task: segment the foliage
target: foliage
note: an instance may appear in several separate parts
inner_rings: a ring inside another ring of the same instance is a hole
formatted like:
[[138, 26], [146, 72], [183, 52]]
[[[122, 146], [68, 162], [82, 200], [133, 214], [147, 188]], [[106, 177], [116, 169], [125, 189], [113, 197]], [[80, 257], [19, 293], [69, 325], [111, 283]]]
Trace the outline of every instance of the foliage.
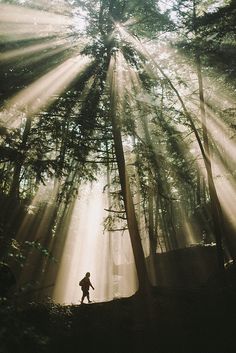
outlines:
[[[236, 74], [235, 64], [233, 60], [235, 53], [235, 30], [236, 14], [235, 1], [230, 1], [229, 3], [225, 2], [225, 5], [217, 7], [217, 4], [212, 11], [207, 10], [209, 9], [211, 4], [204, 4], [204, 1], [196, 1], [196, 19], [193, 21], [193, 1], [185, 0], [180, 0], [175, 8], [179, 18], [180, 36], [178, 39], [178, 47], [181, 48], [183, 53], [192, 55], [197, 49], [200, 53], [205, 66], [207, 66], [207, 70], [212, 70], [212, 75], [216, 70], [219, 70], [221, 78], [225, 76], [225, 84], [228, 85], [229, 83], [235, 87], [235, 72]], [[195, 31], [195, 37], [193, 34]]]
[[[48, 225], [44, 225], [44, 233], [49, 243], [53, 236], [60, 237], [60, 227], [71, 203], [79, 192], [81, 182], [95, 180], [101, 171], [108, 174], [110, 179], [107, 188], [110, 198], [109, 212], [105, 224], [108, 230], [126, 229], [127, 217], [124, 213], [125, 196], [121, 189], [121, 179], [118, 175], [118, 156], [114, 141], [114, 119], [117, 124], [125, 154], [125, 166], [129, 179], [139, 226], [143, 221], [156, 250], [168, 250], [187, 245], [183, 235], [186, 222], [197, 223], [196, 238], [201, 238], [201, 230], [209, 224], [209, 194], [199, 170], [200, 149], [195, 147], [195, 154], [190, 151], [196, 142], [196, 132], [202, 140], [201, 126], [198, 120], [195, 77], [195, 66], [196, 53], [202, 57], [202, 70], [218, 82], [223, 82], [226, 87], [234, 87], [235, 65], [233, 61], [235, 49], [235, 6], [233, 1], [217, 7], [210, 1], [178, 0], [170, 11], [161, 11], [157, 1], [124, 0], [100, 1], [75, 0], [66, 3], [72, 19], [82, 12], [86, 20], [85, 29], [80, 31], [75, 25], [68, 26], [59, 37], [63, 43], [62, 47], [52, 46], [44, 51], [44, 55], [37, 57], [37, 52], [32, 55], [32, 60], [25, 60], [23, 54], [3, 63], [0, 73], [4, 88], [0, 98], [5, 107], [11, 103], [11, 98], [46, 73], [50, 72], [70, 58], [84, 57], [88, 58], [88, 65], [76, 75], [64, 91], [54, 97], [37, 112], [30, 114], [25, 107], [16, 114], [20, 122], [17, 127], [1, 125], [0, 130], [0, 186], [6, 202], [11, 206], [15, 203], [20, 207], [29, 204], [40, 191], [40, 186], [54, 183], [57, 187], [54, 203], [53, 215]], [[21, 243], [15, 238], [20, 222], [15, 221], [14, 230], [9, 227], [9, 217], [2, 220], [2, 233], [7, 243], [7, 255], [24, 264], [27, 247], [53, 259], [52, 255], [42, 243], [35, 240]], [[53, 34], [45, 38], [28, 39], [1, 44], [4, 52], [39, 44], [46, 44], [55, 39]], [[208, 99], [208, 109], [214, 104], [216, 116], [227, 122], [230, 132], [235, 131], [230, 118], [233, 112], [228, 110], [220, 111], [221, 107]], [[23, 1], [20, 5], [37, 9], [37, 4], [32, 1]], [[212, 75], [216, 69], [221, 73], [219, 78]], [[196, 105], [189, 115], [187, 108]], [[64, 45], [65, 41], [70, 44], [68, 51]], [[10, 120], [14, 112], [8, 112]], [[211, 226], [206, 229], [211, 233]], [[25, 218], [18, 216], [21, 221]]]
[[[98, 353], [109, 352], [113, 353], [117, 350], [123, 353], [133, 352], [141, 353], [146, 350], [150, 353], [157, 352], [164, 353], [175, 351], [189, 352], [189, 348], [194, 344], [194, 348], [190, 348], [193, 353], [198, 352], [203, 348], [210, 352], [221, 353], [225, 348], [233, 353], [235, 345], [232, 335], [234, 331], [235, 306], [234, 302], [235, 294], [235, 286], [230, 289], [226, 289], [209, 287], [198, 290], [188, 291], [181, 289], [156, 289], [153, 294], [154, 299], [151, 307], [152, 311], [152, 319], [141, 321], [139, 317], [133, 313], [133, 308], [140, 305], [137, 296], [115, 300], [110, 302], [76, 306], [60, 306], [49, 301], [41, 304], [37, 303], [16, 306], [9, 303], [1, 302], [0, 311], [1, 321], [4, 325], [4, 329], [0, 331], [0, 348], [3, 353], [24, 352], [29, 353], [33, 351], [37, 353], [50, 352], [66, 353], [69, 347], [71, 353], [79, 352], [81, 344], [85, 353]], [[158, 327], [160, 336], [156, 341], [156, 331]], [[221, 318], [225, 319], [223, 326], [219, 325]], [[168, 339], [171, 331], [173, 340]], [[112, 348], [116, 342], [116, 349]]]

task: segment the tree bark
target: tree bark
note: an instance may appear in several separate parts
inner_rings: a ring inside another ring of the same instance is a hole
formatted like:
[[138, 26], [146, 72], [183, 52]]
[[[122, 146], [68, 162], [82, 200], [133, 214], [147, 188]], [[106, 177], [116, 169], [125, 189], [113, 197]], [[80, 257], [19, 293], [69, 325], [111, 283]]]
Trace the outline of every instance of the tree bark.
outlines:
[[213, 217], [215, 238], [217, 246], [218, 263], [220, 270], [224, 270], [224, 260], [222, 244], [222, 233], [221, 229], [223, 224], [218, 220], [223, 218], [221, 218], [220, 205], [216, 191], [211, 168], [211, 162], [209, 159], [209, 155], [205, 149], [197, 129], [193, 120], [180, 94], [170, 79], [147, 51], [141, 45], [142, 49], [141, 54], [143, 54], [148, 57], [149, 57], [151, 61], [154, 65], [161, 73], [168, 83], [171, 88], [175, 92], [182, 107], [185, 115], [195, 136], [201, 152], [207, 173], [209, 192], [211, 200], [212, 213]]
[[[128, 173], [126, 167], [123, 146], [121, 134], [120, 120], [118, 116], [118, 107], [117, 80], [115, 67], [114, 66], [113, 68], [111, 86], [111, 118], [114, 142], [115, 152], [117, 162], [122, 194], [126, 213], [128, 226], [134, 257], [139, 285], [139, 294], [146, 294], [149, 289], [150, 285], [147, 272], [145, 258], [140, 235], [133, 202], [130, 185]], [[115, 65], [116, 67], [115, 53], [114, 55]]]
[[[206, 118], [205, 103], [203, 83], [201, 67], [201, 60], [198, 48], [195, 53], [195, 59], [197, 72], [200, 107], [200, 111], [202, 126], [203, 139], [204, 155], [203, 154], [207, 174], [207, 178], [210, 198], [211, 206], [211, 213], [213, 224], [215, 237], [219, 269], [224, 271], [224, 253], [222, 244], [223, 234], [223, 216], [221, 207], [215, 186], [212, 169], [210, 150]], [[195, 36], [197, 36], [196, 21], [196, 2], [197, 1], [193, 0], [193, 27]]]
[[203, 140], [203, 144], [207, 158], [205, 163], [207, 174], [208, 185], [211, 204], [211, 213], [213, 222], [216, 244], [218, 260], [219, 265], [220, 269], [224, 270], [224, 255], [222, 243], [223, 238], [224, 234], [224, 219], [223, 214], [220, 203], [215, 186], [212, 169], [211, 159], [211, 155], [208, 136], [206, 115], [205, 106], [204, 92], [202, 75], [201, 68], [201, 62], [200, 55], [196, 52], [196, 64], [198, 80], [199, 89], [200, 111], [202, 124]]

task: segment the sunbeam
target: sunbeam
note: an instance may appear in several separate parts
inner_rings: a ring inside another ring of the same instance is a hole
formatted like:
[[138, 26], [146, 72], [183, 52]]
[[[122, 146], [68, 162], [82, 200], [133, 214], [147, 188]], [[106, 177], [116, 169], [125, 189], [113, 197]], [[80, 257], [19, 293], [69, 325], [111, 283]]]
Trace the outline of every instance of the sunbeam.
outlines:
[[236, 122], [236, 68], [234, 59], [236, 51], [235, 31], [236, 5], [233, 0], [0, 0], [0, 313], [0, 352], [58, 352], [62, 353], [123, 352], [169, 352], [210, 351], [218, 353], [235, 351], [234, 332], [236, 280]]
[[30, 24], [35, 26], [40, 25], [40, 26], [49, 25], [48, 29], [51, 29], [51, 31], [57, 30], [61, 30], [62, 26], [66, 26], [71, 24], [71, 19], [66, 16], [51, 13], [46, 11], [38, 10], [31, 9], [27, 7], [13, 5], [7, 4], [0, 4], [0, 20], [2, 24], [6, 23], [11, 24], [18, 24], [22, 25], [26, 24]]
[[[55, 302], [61, 304], [78, 304], [81, 296], [79, 281], [89, 270], [95, 290], [92, 294], [94, 301], [105, 301], [133, 294], [138, 288], [139, 264], [152, 257], [154, 270], [157, 249], [166, 252], [200, 243], [202, 227], [210, 220], [199, 221], [196, 214], [210, 207], [205, 158], [199, 97], [199, 85], [196, 65], [175, 49], [171, 39], [165, 42], [154, 36], [144, 38], [135, 31], [147, 9], [131, 6], [135, 13], [126, 16], [127, 9], [110, 5], [109, 11], [103, 2], [64, 1], [52, 3], [44, 0], [34, 2], [20, 1], [19, 6], [6, 3], [0, 3], [0, 33], [3, 50], [0, 55], [1, 76], [7, 85], [1, 96], [1, 139], [6, 145], [0, 151], [2, 155], [2, 184], [10, 205], [27, 197], [28, 213], [15, 233], [9, 235], [17, 237], [18, 241], [40, 241], [57, 260], [57, 265], [30, 252], [26, 258], [26, 266], [19, 277], [19, 284], [32, 277], [39, 279], [41, 284], [54, 287], [41, 293], [52, 295]], [[207, 120], [206, 127], [210, 143], [213, 177], [224, 214], [235, 230], [235, 193], [236, 185], [233, 177], [236, 149], [235, 141], [229, 137], [235, 125], [221, 117], [222, 111], [233, 108], [233, 96], [225, 89], [220, 103], [220, 82], [210, 92], [209, 87], [214, 85], [214, 79], [205, 75], [205, 100]], [[123, 230], [103, 230], [103, 222], [107, 211], [111, 211], [107, 194], [103, 191], [104, 179], [99, 177], [98, 181], [74, 186], [72, 174], [80, 181], [79, 170], [73, 170], [75, 161], [85, 172], [84, 180], [95, 180], [101, 159], [108, 166], [111, 160], [116, 174], [114, 178], [120, 205], [124, 206], [122, 222], [126, 224]], [[44, 129], [45, 135], [55, 137], [55, 143], [41, 140], [42, 148], [38, 151], [30, 151], [30, 145], [43, 138]], [[50, 197], [42, 207], [40, 198], [46, 191]], [[47, 184], [48, 179], [60, 178], [53, 187]], [[31, 218], [29, 213], [41, 205], [38, 214]], [[170, 5], [166, 3], [161, 5], [161, 17]], [[97, 150], [102, 157], [99, 161], [91, 154]], [[140, 244], [142, 256], [134, 254]], [[77, 191], [79, 195], [70, 203], [71, 198]], [[46, 188], [37, 185], [46, 181]], [[151, 249], [151, 239], [156, 237]], [[35, 118], [33, 125], [30, 118]], [[54, 158], [49, 160], [50, 153]]]
[[104, 180], [103, 179], [95, 183], [84, 185], [81, 189], [79, 198], [76, 200], [67, 232], [65, 245], [56, 281], [53, 298], [56, 302], [63, 304], [79, 304], [81, 297], [81, 290], [79, 286], [79, 282], [86, 272], [91, 272], [91, 281], [95, 288], [95, 292], [90, 294], [93, 301], [105, 301], [120, 297], [132, 295], [136, 289], [136, 274], [129, 237], [127, 233], [116, 232], [112, 234], [104, 230], [103, 221], [107, 204], [107, 196], [103, 191]]
[[1, 40], [7, 42], [12, 42], [25, 40], [32, 39], [44, 38], [49, 37], [56, 35], [58, 37], [62, 36], [64, 37], [66, 33], [70, 32], [69, 26], [72, 25], [72, 19], [66, 16], [50, 13], [46, 11], [32, 9], [27, 7], [13, 5], [7, 4], [0, 4], [0, 30]]
[[235, 176], [228, 172], [228, 171], [226, 167], [225, 167], [220, 159], [216, 157], [216, 160], [214, 164], [215, 181], [218, 194], [221, 204], [229, 221], [231, 225], [235, 232], [236, 230], [236, 220], [235, 216], [236, 212], [236, 182], [234, 177]]
[[[50, 235], [50, 226], [53, 224], [55, 216], [55, 209], [54, 204], [56, 204], [59, 184], [51, 180], [45, 185], [41, 185], [31, 203], [28, 207], [26, 216], [22, 221], [21, 225], [16, 235], [17, 241], [21, 244], [29, 244], [29, 250], [26, 256], [24, 268], [20, 272], [18, 276], [17, 283], [18, 288], [24, 287], [25, 283], [37, 282], [42, 287], [43, 283], [47, 288], [49, 281], [54, 281], [54, 278], [50, 276], [51, 270], [45, 273], [45, 269], [48, 263], [50, 268], [55, 274], [56, 263], [50, 259], [48, 255], [53, 252], [55, 245], [54, 240]], [[41, 293], [38, 294], [36, 289], [37, 296], [38, 298], [43, 297]], [[51, 286], [47, 289], [51, 292]]]
[[[10, 50], [0, 54], [0, 63], [2, 62], [6, 62], [19, 58], [19, 57], [24, 58], [24, 62], [18, 63], [18, 65], [26, 65], [25, 59], [26, 61], [27, 57], [37, 53], [37, 57], [42, 55], [41, 52], [50, 49], [50, 51], [55, 51], [58, 47], [62, 47], [61, 50], [68, 48], [68, 46], [66, 46], [66, 40], [49, 40], [45, 43], [38, 44], [22, 47], [18, 49]], [[45, 51], [44, 53], [43, 55], [45, 55]]]
[[77, 57], [70, 58], [43, 76], [19, 93], [9, 101], [1, 113], [1, 118], [4, 124], [8, 126], [17, 126], [20, 124], [19, 118], [20, 113], [24, 113], [28, 116], [32, 116], [52, 103], [56, 99], [58, 95], [62, 94], [80, 72], [84, 70], [91, 61], [88, 57], [78, 55]]

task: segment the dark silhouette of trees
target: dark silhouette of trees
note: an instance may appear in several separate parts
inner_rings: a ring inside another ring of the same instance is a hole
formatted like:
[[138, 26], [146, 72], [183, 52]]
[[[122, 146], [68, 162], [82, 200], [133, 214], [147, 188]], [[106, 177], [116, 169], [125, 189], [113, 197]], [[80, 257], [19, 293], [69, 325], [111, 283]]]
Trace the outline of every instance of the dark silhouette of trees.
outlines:
[[[83, 33], [71, 24], [59, 37], [61, 45], [56, 40], [57, 36], [48, 34], [47, 38], [28, 39], [2, 43], [3, 52], [49, 43], [42, 56], [38, 56], [38, 51], [33, 52], [30, 61], [24, 53], [2, 60], [0, 78], [3, 84], [0, 100], [3, 106], [3, 122], [0, 128], [0, 166], [1, 204], [8, 204], [1, 216], [1, 234], [8, 239], [15, 238], [19, 224], [9, 217], [9, 208], [17, 214], [21, 208], [23, 215], [42, 184], [52, 183], [56, 195], [45, 232], [44, 247], [50, 247], [52, 236], [63, 246], [61, 229], [66, 216], [71, 213], [72, 204], [83, 181], [95, 180], [100, 170], [109, 172], [108, 191], [115, 189], [114, 197], [109, 210], [108, 226], [122, 218], [122, 227], [129, 230], [139, 282], [139, 291], [144, 294], [151, 288], [145, 259], [150, 255], [154, 260], [157, 252], [172, 250], [190, 245], [188, 232], [195, 236], [194, 242], [200, 243], [202, 230], [207, 228], [208, 234], [214, 233], [220, 268], [224, 268], [224, 257], [223, 240], [225, 236], [232, 256], [235, 257], [234, 242], [223, 230], [224, 217], [216, 190], [212, 168], [212, 156], [213, 142], [207, 124], [207, 110], [210, 104], [205, 97], [203, 78], [205, 68], [210, 70], [227, 68], [224, 81], [229, 88], [234, 86], [234, 81], [226, 81], [231, 72], [233, 78], [235, 71], [231, 59], [220, 56], [227, 40], [227, 51], [234, 51], [235, 7], [233, 1], [212, 12], [208, 11], [208, 5], [199, 1], [179, 0], [174, 8], [175, 20], [169, 17], [170, 12], [161, 10], [156, 1], [124, 0], [79, 1], [67, 5], [72, 14], [79, 9], [85, 13], [86, 21]], [[55, 69], [69, 59], [78, 60], [78, 55], [89, 60], [65, 88], [63, 92], [57, 93], [37, 111], [32, 111], [26, 106], [15, 113], [10, 110], [11, 99], [39, 78]], [[181, 78], [180, 68], [161, 58], [163, 41], [169, 41], [171, 50], [177, 48], [184, 58], [185, 64], [194, 65], [197, 82], [195, 87], [190, 77]], [[197, 115], [193, 112], [185, 95], [193, 88], [199, 93], [195, 97], [200, 111]], [[143, 228], [148, 233], [150, 254], [145, 254], [142, 245]], [[197, 163], [199, 158], [203, 159], [207, 176], [207, 184]], [[192, 154], [190, 150], [193, 144], [197, 145], [197, 155]], [[18, 126], [10, 125], [12, 118], [18, 118]], [[226, 20], [225, 28], [220, 19], [223, 13]], [[207, 12], [197, 13], [203, 4]], [[190, 223], [193, 231], [185, 230]], [[219, 115], [219, 108], [214, 107]]]

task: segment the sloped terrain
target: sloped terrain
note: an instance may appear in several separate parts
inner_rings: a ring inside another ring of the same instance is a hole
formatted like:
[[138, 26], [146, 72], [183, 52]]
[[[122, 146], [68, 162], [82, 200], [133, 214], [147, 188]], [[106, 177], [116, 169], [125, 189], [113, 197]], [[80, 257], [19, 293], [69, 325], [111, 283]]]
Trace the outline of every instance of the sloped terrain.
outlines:
[[236, 286], [230, 285], [226, 288], [222, 288], [217, 285], [212, 286], [193, 290], [164, 288], [154, 289], [152, 304], [145, 306], [146, 313], [142, 313], [141, 302], [137, 295], [127, 298], [104, 303], [86, 304], [75, 306], [61, 306], [50, 303], [40, 304], [33, 303], [22, 306], [10, 304], [5, 301], [1, 307], [1, 344], [0, 352], [5, 353], [53, 353], [73, 353], [77, 352], [92, 353], [153, 353], [236, 353], [235, 327], [236, 323]]

